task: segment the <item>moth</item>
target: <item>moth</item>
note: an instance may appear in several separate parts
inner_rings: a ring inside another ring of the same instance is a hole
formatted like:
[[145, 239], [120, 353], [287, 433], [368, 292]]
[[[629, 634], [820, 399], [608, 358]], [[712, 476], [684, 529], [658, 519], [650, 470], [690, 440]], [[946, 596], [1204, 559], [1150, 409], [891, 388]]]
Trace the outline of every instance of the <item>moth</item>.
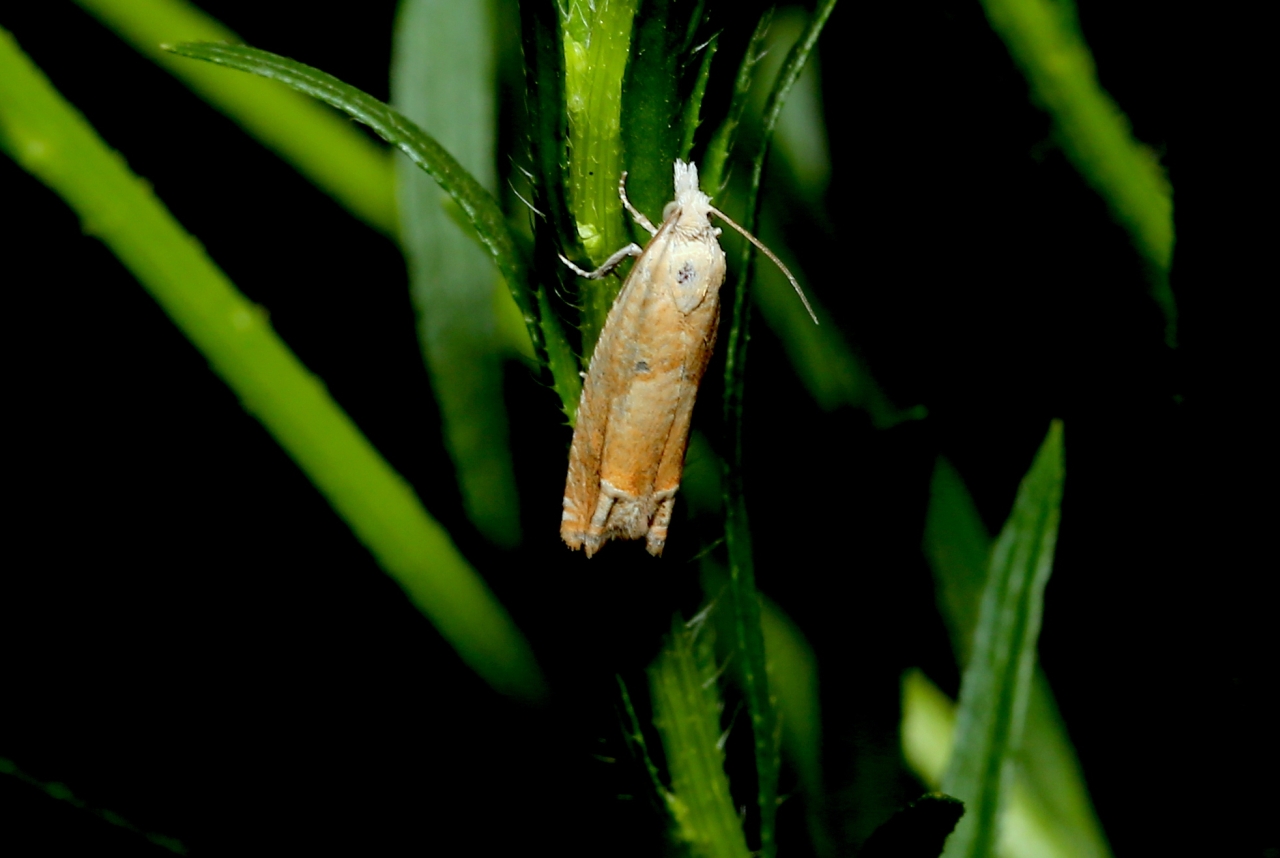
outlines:
[[662, 554], [681, 477], [695, 398], [715, 343], [719, 321], [721, 288], [726, 274], [725, 256], [718, 240], [722, 230], [712, 225], [710, 215], [722, 219], [764, 252], [784, 272], [817, 322], [796, 280], [776, 256], [714, 206], [699, 186], [696, 164], [676, 160], [674, 167], [675, 199], [665, 206], [661, 225], [656, 227], [627, 200], [623, 172], [618, 192], [630, 216], [652, 236], [644, 248], [632, 243], [613, 254], [597, 269], [588, 273], [562, 255], [560, 260], [581, 277], [597, 280], [614, 270], [627, 257], [638, 257], [611, 307], [585, 375], [570, 452], [560, 535], [571, 549], [583, 549], [589, 558], [609, 539], [645, 539], [649, 554]]

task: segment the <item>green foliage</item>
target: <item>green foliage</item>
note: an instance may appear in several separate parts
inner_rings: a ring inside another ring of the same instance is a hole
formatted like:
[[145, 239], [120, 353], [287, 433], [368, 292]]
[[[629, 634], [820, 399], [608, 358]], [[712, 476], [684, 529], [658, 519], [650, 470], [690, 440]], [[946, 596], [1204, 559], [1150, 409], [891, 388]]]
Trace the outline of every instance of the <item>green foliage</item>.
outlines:
[[179, 225], [152, 192], [97, 135], [85, 119], [60, 97], [5, 31], [0, 31], [0, 148], [56, 192], [76, 211], [86, 232], [100, 239], [135, 276], [238, 396], [244, 408], [266, 427], [374, 556], [464, 658], [486, 680], [505, 693], [537, 700], [544, 692], [541, 676], [524, 639], [478, 574], [457, 551], [448, 533], [427, 513], [408, 484], [396, 473], [273, 330], [263, 310], [246, 299]]
[[661, 737], [670, 777], [670, 791], [663, 797], [672, 816], [677, 837], [687, 845], [695, 858], [746, 858], [749, 854], [742, 827], [733, 803], [724, 766], [722, 711], [724, 707], [718, 683], [713, 631], [704, 613], [687, 625], [677, 621], [660, 654], [649, 669], [654, 723]]
[[170, 47], [174, 53], [235, 68], [282, 82], [346, 112], [404, 151], [414, 163], [430, 174], [456, 202], [504, 278], [521, 313], [537, 354], [544, 357], [556, 381], [555, 387], [567, 412], [576, 401], [579, 385], [575, 374], [562, 363], [567, 351], [557, 319], [541, 312], [547, 302], [540, 286], [530, 282], [525, 260], [496, 200], [436, 140], [388, 106], [321, 71], [268, 52], [241, 46], [206, 44], [183, 44]]
[[973, 650], [964, 674], [957, 717], [955, 746], [941, 789], [965, 802], [967, 812], [947, 844], [945, 855], [966, 858], [986, 858], [995, 854], [1000, 814], [1008, 800], [1013, 784], [1013, 763], [1020, 746], [1032, 682], [1045, 586], [1053, 567], [1064, 475], [1062, 424], [1054, 422], [1017, 494], [1012, 515], [993, 546], [974, 632]]
[[[495, 280], [492, 262], [464, 228], [455, 227], [444, 207], [449, 197], [414, 164], [403, 158], [397, 160], [397, 180], [402, 242], [409, 265], [412, 291], [419, 318], [419, 334], [469, 518], [493, 542], [512, 548], [520, 542], [519, 503], [507, 434], [507, 417], [502, 398], [502, 354], [495, 311]], [[403, 4], [398, 17], [392, 69], [392, 100], [401, 114], [432, 133], [444, 148], [455, 153], [469, 174], [492, 195], [496, 189], [497, 140], [496, 61], [490, 11], [485, 4], [420, 0]]]
[[311, 99], [262, 80], [228, 73], [211, 66], [187, 62], [164, 50], [163, 45], [183, 41], [241, 43], [233, 31], [184, 0], [77, 0], [78, 4], [149, 59], [158, 64], [236, 122], [363, 221], [389, 236], [397, 232], [393, 169], [388, 154], [338, 116]]
[[[1001, 853], [1006, 855], [1105, 856], [1111, 853], [1088, 796], [1088, 790], [1048, 682], [1039, 665], [1034, 667], [1025, 725], [1007, 809], [1001, 820]], [[939, 458], [932, 477], [923, 548], [932, 568], [940, 611], [949, 627], [953, 649], [963, 665], [969, 663], [992, 543], [966, 487], [951, 463]], [[952, 751], [951, 735], [955, 724], [954, 704], [917, 671], [905, 679], [903, 740], [906, 757], [928, 785], [938, 788]]]
[[[621, 129], [623, 79], [630, 47], [637, 0], [602, 3], [599, 7], [584, 0], [569, 0], [559, 3], [564, 62], [564, 102], [567, 116], [568, 198], [577, 236], [593, 268], [603, 263], [614, 251], [629, 241], [618, 191], [618, 178], [625, 168]], [[604, 279], [586, 287], [580, 295], [584, 361], [590, 356], [617, 290], [617, 284]]]
[[[725, 3], [666, 0], [568, 0], [519, 4], [523, 84], [510, 153], [495, 121], [502, 109], [495, 4], [404, 0], [396, 22], [391, 106], [312, 66], [240, 44], [232, 31], [175, 0], [78, 0], [79, 4], [232, 118], [364, 222], [398, 239], [408, 267], [422, 345], [467, 516], [490, 543], [513, 550], [521, 543], [519, 498], [504, 402], [503, 373], [515, 340], [526, 336], [543, 379], [572, 423], [586, 365], [621, 281], [569, 278], [556, 254], [597, 265], [637, 235], [618, 198], [618, 179], [626, 170], [629, 199], [655, 222], [671, 194], [671, 163], [678, 157], [699, 162], [704, 191], [741, 203], [743, 227], [762, 232], [803, 278], [801, 247], [790, 248], [786, 215], [762, 210], [771, 144], [837, 3], [818, 0], [784, 56], [769, 4], [737, 31], [724, 24]], [[793, 788], [803, 797], [813, 852], [826, 857], [845, 846], [827, 805], [817, 659], [802, 626], [757, 588], [757, 521], [748, 517], [745, 372], [753, 304], [759, 306], [804, 389], [823, 412], [858, 409], [877, 430], [924, 418], [924, 407], [900, 408], [878, 384], [833, 313], [814, 300], [823, 324], [816, 329], [777, 270], [754, 271], [754, 247], [743, 241], [725, 295], [722, 439], [695, 433], [683, 490], [702, 530], [705, 609], [691, 625], [676, 624], [647, 671], [653, 722], [662, 743], [665, 776], [647, 750], [642, 715], [622, 688], [629, 737], [639, 750], [677, 842], [697, 858], [774, 857], [779, 851], [778, 805]], [[59, 195], [129, 269], [463, 659], [494, 689], [524, 701], [545, 701], [548, 688], [524, 636], [448, 533], [271, 327], [264, 311], [241, 294], [157, 199], [0, 30], [0, 147]], [[964, 801], [965, 813], [945, 852], [960, 857], [1044, 853], [1068, 858], [1109, 852], [1051, 691], [1035, 660], [1045, 584], [1052, 567], [1064, 475], [1062, 422], [1055, 420], [1018, 492], [1013, 511], [993, 547], [958, 471], [938, 459], [923, 543], [963, 679], [958, 709], [917, 670], [904, 676], [903, 745], [920, 781], [955, 797], [923, 797], [875, 834], [864, 854], [937, 854]], [[1048, 110], [1066, 154], [1133, 238], [1174, 341], [1176, 313], [1167, 282], [1173, 237], [1168, 188], [1098, 81], [1069, 7], [1035, 0], [984, 0], [987, 16], [1028, 79], [1034, 101]], [[805, 207], [822, 207], [831, 164], [800, 146], [780, 146], [772, 156]], [[725, 696], [742, 698], [752, 759], [725, 758]], [[797, 139], [820, 138], [825, 123], [815, 91], [790, 122]], [[365, 124], [409, 158], [396, 161], [313, 98]], [[735, 763], [755, 787], [754, 808], [741, 816], [729, 788]], [[786, 448], [799, 467], [824, 468], [806, 437], [793, 426]], [[803, 554], [810, 543], [844, 534], [790, 534], [797, 566], [822, 567]], [[514, 195], [530, 189], [532, 215], [502, 189], [507, 161]], [[515, 315], [524, 328], [515, 338], [503, 324]], [[561, 573], [559, 555], [538, 570]], [[512, 298], [496, 295], [495, 272]]]
[[1172, 347], [1177, 341], [1177, 308], [1168, 280], [1174, 245], [1171, 189], [1154, 153], [1133, 138], [1126, 116], [1099, 84], [1091, 54], [1081, 35], [1073, 3], [1068, 0], [984, 0], [983, 5], [993, 29], [999, 34], [1026, 77], [1034, 100], [1051, 115], [1059, 142], [1076, 169], [1105, 200], [1115, 220], [1125, 228], [1145, 264], [1152, 297], [1165, 316], [1167, 343]]

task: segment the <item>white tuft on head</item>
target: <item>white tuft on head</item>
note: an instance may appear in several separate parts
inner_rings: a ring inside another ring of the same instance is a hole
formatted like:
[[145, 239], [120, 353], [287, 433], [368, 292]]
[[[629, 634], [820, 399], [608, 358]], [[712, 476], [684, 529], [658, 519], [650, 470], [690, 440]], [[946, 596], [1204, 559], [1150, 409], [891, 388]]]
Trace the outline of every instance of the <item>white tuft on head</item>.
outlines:
[[677, 159], [674, 163], [674, 177], [675, 201], [683, 207], [693, 205], [704, 207], [709, 204], [710, 198], [701, 192], [696, 164], [691, 162], [687, 163]]

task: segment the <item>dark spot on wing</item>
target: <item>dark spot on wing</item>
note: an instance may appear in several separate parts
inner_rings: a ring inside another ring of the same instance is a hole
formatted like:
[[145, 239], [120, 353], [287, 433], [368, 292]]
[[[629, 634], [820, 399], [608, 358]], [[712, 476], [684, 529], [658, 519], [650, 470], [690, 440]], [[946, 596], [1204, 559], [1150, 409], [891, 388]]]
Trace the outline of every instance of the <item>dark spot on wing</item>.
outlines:
[[691, 260], [686, 260], [680, 269], [677, 274], [677, 282], [682, 285], [692, 280], [697, 276], [697, 272], [696, 268]]
[[639, 360], [635, 365], [634, 371], [638, 373], [649, 372], [650, 368], [649, 364], [644, 360]]

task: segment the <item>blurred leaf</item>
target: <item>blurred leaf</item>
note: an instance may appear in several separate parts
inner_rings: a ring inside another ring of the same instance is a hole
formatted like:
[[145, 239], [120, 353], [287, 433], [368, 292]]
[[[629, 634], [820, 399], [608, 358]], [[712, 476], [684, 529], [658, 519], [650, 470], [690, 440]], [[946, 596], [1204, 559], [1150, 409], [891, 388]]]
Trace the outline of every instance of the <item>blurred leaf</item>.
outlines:
[[713, 630], [703, 613], [686, 626], [677, 621], [658, 658], [648, 670], [655, 724], [661, 736], [671, 783], [670, 792], [664, 796], [675, 822], [677, 835], [697, 858], [748, 858], [749, 854], [739, 815], [734, 806], [724, 765], [721, 718], [723, 707], [715, 662]]
[[532, 700], [544, 695], [543, 681], [525, 640], [480, 577], [461, 556], [443, 528], [425, 510], [409, 485], [395, 472], [272, 329], [264, 310], [245, 299], [154, 195], [148, 183], [131, 173], [119, 154], [109, 149], [84, 118], [65, 102], [5, 31], [0, 30], [0, 148], [63, 198], [80, 217], [86, 233], [99, 237], [134, 275], [240, 399], [244, 408], [261, 422], [351, 528], [355, 535], [473, 669], [501, 692]]
[[902, 679], [902, 705], [901, 742], [904, 758], [923, 783], [931, 789], [939, 788], [952, 754], [954, 743], [955, 703], [916, 668], [905, 672]]
[[[502, 395], [502, 362], [494, 312], [495, 273], [486, 252], [452, 222], [444, 206], [453, 200], [407, 158], [397, 159], [397, 181], [402, 243], [408, 262], [420, 340], [442, 416], [445, 438], [456, 468], [464, 505], [470, 519], [485, 536], [501, 546], [512, 547], [520, 542], [519, 502], [508, 440], [508, 422]], [[450, 0], [402, 0], [396, 21], [391, 74], [392, 105], [423, 129], [430, 129], [441, 146], [458, 154], [460, 164], [491, 194], [496, 190], [496, 77], [492, 12], [487, 3], [457, 3]]]
[[727, 181], [726, 169], [729, 156], [733, 149], [758, 66], [766, 53], [766, 41], [773, 15], [772, 4], [763, 13], [754, 30], [736, 76], [728, 113], [709, 141], [700, 172], [702, 186], [705, 192], [714, 198], [719, 197]]
[[995, 854], [1000, 812], [1007, 803], [1013, 780], [1013, 759], [1019, 748], [1032, 679], [1045, 585], [1052, 570], [1064, 476], [1062, 424], [1055, 420], [1018, 491], [1012, 512], [992, 550], [975, 633], [973, 653], [963, 675], [953, 753], [941, 789], [965, 802], [967, 813], [948, 842], [946, 856], [981, 858]]
[[1053, 118], [1055, 134], [1069, 160], [1105, 201], [1114, 219], [1127, 231], [1146, 268], [1151, 295], [1165, 316], [1167, 345], [1175, 346], [1177, 335], [1177, 304], [1168, 282], [1174, 243], [1171, 188], [1154, 152], [1133, 138], [1127, 117], [1100, 85], [1091, 53], [1082, 36], [1071, 0], [982, 0], [988, 20], [1026, 76], [1033, 99]]
[[[1110, 851], [1089, 805], [1070, 744], [1066, 746], [1072, 768], [1051, 766], [1044, 761], [1044, 750], [1031, 748], [1038, 701], [1052, 700], [1038, 693], [1039, 685], [1033, 685], [1022, 749], [1007, 806], [1000, 819], [996, 854], [1002, 858], [1109, 858]], [[937, 789], [941, 782], [952, 753], [956, 705], [919, 670], [912, 669], [903, 675], [901, 740], [904, 759], [928, 787]], [[1083, 796], [1088, 817], [1084, 821], [1072, 806], [1075, 796]], [[1041, 684], [1044, 678], [1038, 674], [1036, 681]]]
[[696, 132], [702, 121], [701, 110], [713, 60], [718, 48], [718, 35], [714, 35], [702, 47], [698, 70], [691, 93], [686, 101], [680, 122], [682, 136], [679, 151], [679, 158], [688, 162], [694, 145]]
[[826, 794], [822, 763], [822, 724], [816, 655], [802, 631], [780, 607], [767, 597], [762, 597], [761, 618], [772, 690], [775, 694], [782, 730], [782, 748], [798, 775], [805, 799], [807, 821], [815, 852], [819, 856], [833, 855], [835, 846], [825, 823]]
[[247, 47], [194, 43], [171, 46], [174, 53], [223, 65], [281, 81], [346, 112], [404, 151], [417, 165], [431, 175], [458, 204], [505, 279], [520, 310], [537, 354], [551, 369], [556, 390], [567, 413], [572, 413], [581, 386], [576, 370], [565, 366], [555, 358], [569, 351], [556, 316], [545, 312], [546, 295], [539, 284], [531, 282], [525, 262], [496, 199], [428, 134], [387, 105], [317, 69], [265, 51]]
[[759, 266], [753, 286], [753, 302], [764, 320], [778, 337], [797, 376], [818, 405], [827, 411], [850, 406], [865, 410], [874, 426], [884, 429], [905, 421], [923, 419], [926, 413], [923, 405], [901, 410], [889, 400], [863, 361], [858, 357], [826, 310], [820, 297], [826, 289], [839, 288], [844, 284], [807, 281], [800, 263], [791, 259], [780, 239], [781, 235], [767, 209], [762, 215], [761, 229], [766, 245], [774, 248], [800, 281], [821, 324], [816, 326], [784, 274], [771, 263]]
[[[805, 635], [780, 606], [761, 593], [761, 626], [765, 643], [768, 675], [780, 726], [780, 747], [798, 777], [800, 789], [803, 793], [810, 838], [816, 855], [823, 856], [833, 855], [835, 846], [825, 818], [826, 796], [822, 759], [822, 719], [816, 655]], [[746, 687], [742, 672], [743, 660], [736, 655], [737, 628], [734, 613], [721, 606], [709, 613], [716, 626], [720, 657], [725, 660], [729, 677], [740, 686]], [[706, 600], [712, 604], [719, 604], [727, 594], [729, 581], [726, 568], [715, 559], [715, 552], [706, 551], [700, 556], [700, 577]], [[704, 439], [699, 439], [704, 455], [714, 458]]]
[[[785, 166], [789, 175], [788, 188], [812, 208], [820, 205], [830, 178], [831, 162], [819, 75], [820, 63], [809, 61], [795, 83], [779, 116], [774, 134], [773, 153]], [[791, 7], [778, 14], [768, 34], [764, 56], [761, 61], [761, 76], [770, 78], [777, 74], [787, 50], [798, 41], [804, 29], [805, 16], [801, 9]], [[765, 94], [760, 93], [753, 101], [751, 113], [756, 117], [762, 115]]]
[[155, 62], [293, 166], [310, 181], [370, 226], [389, 236], [397, 233], [393, 171], [390, 154], [350, 125], [346, 119], [309, 99], [267, 81], [231, 74], [209, 66], [185, 62], [163, 49], [161, 45], [189, 41], [238, 43], [243, 41], [232, 31], [184, 0], [75, 0], [83, 8], [146, 57]]
[[[1038, 820], [1043, 833], [1033, 838], [1036, 843], [1053, 843], [1053, 854], [1065, 858], [1106, 858], [1111, 851], [1093, 808], [1076, 755], [1058, 711], [1051, 687], [1038, 664], [1034, 673], [1017, 772], [1017, 792], [1009, 815], [1014, 818], [1023, 807], [1022, 818]], [[963, 481], [947, 460], [940, 458], [933, 473], [923, 546], [933, 571], [940, 611], [951, 633], [952, 646], [961, 667], [968, 664], [991, 540]], [[1025, 831], [1034, 823], [1011, 820], [1005, 827], [1002, 844], [1009, 842], [1009, 830]], [[1036, 854], [1011, 844], [1000, 852], [1009, 855]], [[927, 770], [917, 769], [931, 785], [941, 783], [941, 771], [931, 776]], [[904, 709], [904, 720], [913, 717]]]

